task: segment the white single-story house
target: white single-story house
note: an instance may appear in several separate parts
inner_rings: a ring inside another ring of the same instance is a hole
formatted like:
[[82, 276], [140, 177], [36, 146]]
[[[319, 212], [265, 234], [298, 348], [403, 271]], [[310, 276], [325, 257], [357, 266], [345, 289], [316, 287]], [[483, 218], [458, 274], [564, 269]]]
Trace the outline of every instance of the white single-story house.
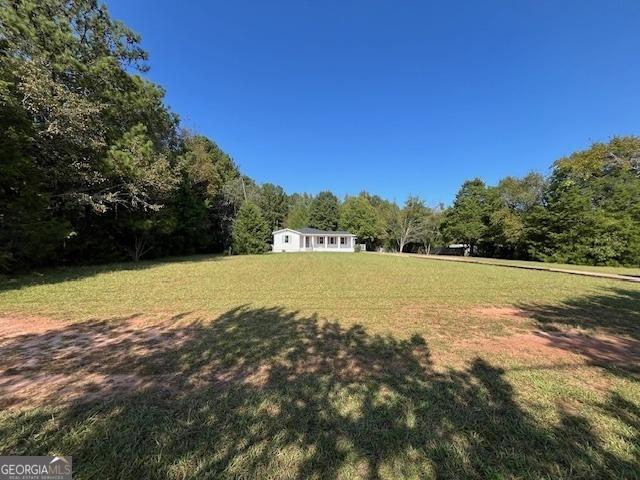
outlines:
[[294, 229], [286, 228], [273, 232], [273, 252], [355, 252], [356, 236], [345, 231], [328, 231], [311, 228], [306, 228]]

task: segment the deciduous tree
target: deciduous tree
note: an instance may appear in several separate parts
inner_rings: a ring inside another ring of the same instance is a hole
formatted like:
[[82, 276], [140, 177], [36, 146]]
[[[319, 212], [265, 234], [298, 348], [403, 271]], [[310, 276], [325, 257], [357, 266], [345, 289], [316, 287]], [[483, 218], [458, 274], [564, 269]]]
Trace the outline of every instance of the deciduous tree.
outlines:
[[394, 241], [399, 252], [403, 252], [406, 244], [418, 238], [420, 222], [425, 208], [424, 202], [418, 197], [409, 197], [401, 210], [398, 206], [389, 211], [390, 215], [387, 222], [387, 229], [389, 237]]
[[342, 205], [340, 213], [339, 227], [357, 236], [359, 242], [371, 245], [376, 239], [380, 237], [382, 227], [379, 222], [374, 208], [370, 203], [367, 197], [363, 194], [353, 197], [348, 197]]
[[475, 254], [477, 245], [488, 235], [490, 216], [499, 206], [496, 191], [487, 187], [483, 181], [478, 178], [465, 182], [456, 196], [454, 203], [445, 213], [442, 225], [442, 232], [445, 238], [449, 240], [463, 243], [469, 246], [471, 254]]

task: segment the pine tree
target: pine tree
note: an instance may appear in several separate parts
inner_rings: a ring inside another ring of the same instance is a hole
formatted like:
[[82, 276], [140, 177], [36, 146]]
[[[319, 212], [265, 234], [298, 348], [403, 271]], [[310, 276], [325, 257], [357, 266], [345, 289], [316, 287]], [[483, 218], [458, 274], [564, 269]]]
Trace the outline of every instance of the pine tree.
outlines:
[[235, 219], [233, 231], [233, 251], [237, 254], [260, 254], [265, 252], [267, 248], [267, 243], [270, 236], [270, 230], [259, 209], [254, 203], [249, 202], [245, 202], [240, 209], [237, 218]]
[[288, 212], [289, 206], [288, 198], [282, 187], [269, 183], [265, 183], [260, 189], [258, 200], [258, 204], [261, 210], [263, 216], [268, 225], [271, 229], [275, 230], [281, 227]]
[[284, 223], [286, 227], [296, 229], [310, 226], [309, 220], [312, 197], [307, 194], [301, 195], [297, 194], [293, 194], [290, 198], [291, 207], [290, 208]]
[[337, 228], [339, 217], [339, 203], [337, 197], [329, 191], [324, 191], [319, 193], [317, 197], [313, 200], [310, 211], [309, 226], [315, 228], [323, 230], [334, 230]]

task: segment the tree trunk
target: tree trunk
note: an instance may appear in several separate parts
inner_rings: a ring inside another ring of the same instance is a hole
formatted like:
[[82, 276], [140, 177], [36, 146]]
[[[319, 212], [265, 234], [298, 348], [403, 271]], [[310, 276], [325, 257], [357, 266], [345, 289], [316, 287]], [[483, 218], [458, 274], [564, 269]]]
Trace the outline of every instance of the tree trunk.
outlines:
[[136, 235], [134, 238], [134, 244], [133, 248], [131, 252], [132, 260], [135, 262], [139, 262], [144, 255], [152, 248], [150, 247], [146, 247], [146, 241], [142, 236]]

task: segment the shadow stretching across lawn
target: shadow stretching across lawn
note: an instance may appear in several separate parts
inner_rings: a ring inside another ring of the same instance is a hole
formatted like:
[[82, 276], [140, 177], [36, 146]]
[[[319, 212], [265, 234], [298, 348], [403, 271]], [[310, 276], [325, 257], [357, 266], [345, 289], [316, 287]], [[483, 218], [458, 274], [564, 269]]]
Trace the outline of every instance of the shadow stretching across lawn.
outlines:
[[572, 298], [560, 303], [547, 305], [533, 304], [521, 304], [517, 306], [529, 316], [533, 318], [543, 326], [547, 325], [550, 330], [554, 330], [554, 324], [558, 324], [585, 329], [597, 329], [604, 332], [618, 335], [623, 334], [640, 339], [640, 289], [614, 287], [597, 294], [590, 294]]
[[521, 304], [517, 306], [524, 316], [534, 319], [542, 331], [539, 336], [546, 339], [550, 345], [582, 356], [587, 359], [588, 364], [603, 368], [619, 376], [640, 380], [640, 290], [621, 288], [612, 288], [602, 293], [592, 294], [572, 298], [558, 304]]
[[[640, 469], [638, 453], [627, 459], [604, 448], [587, 418], [573, 412], [559, 411], [560, 422], [554, 426], [541, 424], [515, 402], [514, 391], [501, 370], [482, 357], [474, 359], [465, 369], [435, 369], [427, 342], [419, 336], [405, 339], [370, 334], [361, 326], [348, 327], [277, 308], [237, 307], [216, 318], [187, 323], [184, 318], [159, 325], [136, 324], [136, 318], [75, 324], [37, 334], [20, 335], [0, 342], [0, 356], [3, 360], [0, 391], [3, 407], [12, 407], [0, 416], [0, 455], [62, 453], [74, 456], [75, 478], [488, 478], [632, 478]], [[626, 399], [613, 394], [600, 410], [621, 423], [640, 445], [640, 411]]]

